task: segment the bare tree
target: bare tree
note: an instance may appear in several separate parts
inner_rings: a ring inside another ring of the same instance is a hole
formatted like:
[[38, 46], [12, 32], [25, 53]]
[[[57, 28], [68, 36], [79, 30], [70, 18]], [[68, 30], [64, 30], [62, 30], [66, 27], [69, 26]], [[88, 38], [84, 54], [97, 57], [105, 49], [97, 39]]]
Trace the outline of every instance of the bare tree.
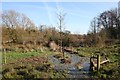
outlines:
[[[2, 24], [6, 26], [9, 31], [10, 38], [15, 42], [17, 41], [18, 37], [22, 36], [25, 34], [22, 32], [19, 31], [24, 31], [24, 29], [35, 29], [32, 27], [35, 27], [34, 23], [26, 16], [23, 14], [21, 14], [13, 10], [9, 10], [7, 11], [6, 9], [4, 12], [3, 10], [2, 17]], [[23, 30], [20, 30], [20, 28], [23, 28]]]
[[103, 25], [103, 26], [106, 31], [107, 37], [111, 39], [113, 38], [117, 38], [116, 27], [117, 29], [119, 25], [119, 21], [117, 17], [117, 9], [112, 9], [114, 10], [109, 10], [104, 12], [100, 14], [100, 17], [101, 25]]
[[95, 16], [91, 22], [90, 26], [91, 28], [91, 32], [93, 36], [94, 39], [92, 40], [95, 42], [93, 42], [96, 46], [97, 42], [97, 37], [98, 27], [99, 29], [98, 24], [98, 18], [96, 17]]
[[[109, 10], [105, 11], [98, 16], [94, 18], [91, 22], [91, 32], [93, 36], [94, 43], [98, 43], [96, 44], [100, 43], [101, 45], [101, 43], [106, 44], [103, 42], [109, 41], [107, 42], [114, 40], [112, 39], [116, 39], [119, 38], [120, 30], [120, 23], [119, 16], [117, 16], [117, 9], [111, 9], [113, 10]], [[102, 42], [101, 40], [102, 38]]]
[[64, 20], [66, 15], [67, 14], [63, 11], [62, 10], [58, 11], [57, 15], [58, 21], [58, 25], [60, 36], [60, 51], [63, 52], [62, 47], [62, 35], [63, 29], [65, 26]]

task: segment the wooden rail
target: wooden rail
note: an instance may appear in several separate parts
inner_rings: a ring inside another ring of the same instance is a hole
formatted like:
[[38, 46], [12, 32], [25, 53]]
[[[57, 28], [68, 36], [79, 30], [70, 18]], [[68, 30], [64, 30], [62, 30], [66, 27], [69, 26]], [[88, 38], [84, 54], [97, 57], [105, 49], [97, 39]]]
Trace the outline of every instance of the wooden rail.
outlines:
[[100, 57], [102, 56], [98, 55], [96, 56], [98, 57], [91, 57], [90, 60], [90, 70], [93, 70], [91, 71], [95, 70], [96, 67], [98, 71], [100, 69], [100, 65], [105, 64], [103, 63], [109, 62], [109, 58], [108, 60], [106, 57], [101, 59]]

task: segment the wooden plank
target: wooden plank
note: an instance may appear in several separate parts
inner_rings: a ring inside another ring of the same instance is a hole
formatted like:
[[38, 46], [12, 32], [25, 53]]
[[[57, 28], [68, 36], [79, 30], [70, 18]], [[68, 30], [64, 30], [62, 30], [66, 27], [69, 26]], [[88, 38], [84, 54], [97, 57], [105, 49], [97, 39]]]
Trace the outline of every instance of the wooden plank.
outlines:
[[109, 59], [101, 62], [99, 63], [101, 64], [105, 64], [103, 63], [109, 62]]
[[91, 57], [90, 58], [90, 69], [93, 70], [94, 70], [94, 69], [96, 66], [98, 71], [100, 69], [100, 65], [105, 63], [110, 61], [108, 60], [110, 59], [105, 58], [107, 57], [102, 57], [102, 58], [101, 60], [100, 55], [97, 55], [97, 58], [93, 56]]
[[[101, 62], [100, 61], [100, 65], [105, 63], [108, 62], [109, 62], [109, 60], [105, 60]], [[96, 63], [93, 61], [94, 66], [97, 67], [97, 63]]]

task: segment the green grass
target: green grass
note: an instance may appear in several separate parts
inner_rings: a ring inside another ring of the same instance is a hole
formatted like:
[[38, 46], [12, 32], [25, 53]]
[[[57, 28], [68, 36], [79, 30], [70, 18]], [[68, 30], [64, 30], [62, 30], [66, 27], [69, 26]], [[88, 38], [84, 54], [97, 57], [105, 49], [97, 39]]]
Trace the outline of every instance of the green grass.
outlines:
[[97, 48], [93, 47], [82, 47], [75, 49], [78, 50], [78, 55], [82, 57], [90, 57], [93, 53], [94, 55]]
[[65, 78], [66, 74], [65, 76], [65, 72], [59, 72], [53, 69], [52, 64], [48, 63], [44, 64], [46, 63], [41, 63], [37, 65], [32, 66], [34, 65], [30, 63], [31, 64], [27, 64], [23, 62], [24, 63], [18, 63], [6, 65], [4, 65], [4, 68], [2, 72], [3, 74], [3, 79], [8, 78], [19, 78], [24, 80], [27, 79], [43, 78]]
[[95, 47], [83, 47], [75, 49], [78, 50], [78, 55], [82, 57], [88, 57], [92, 56], [93, 53], [93, 55], [100, 54], [101, 54], [102, 51], [107, 57], [110, 61], [111, 62], [103, 65], [102, 64], [100, 70], [99, 71], [95, 71], [91, 72], [91, 76], [94, 78], [120, 78], [119, 74], [120, 76], [120, 68], [119, 70], [120, 63], [119, 65], [120, 61], [120, 55], [118, 49], [119, 51], [120, 47], [119, 45], [110, 45], [112, 46], [101, 47], [103, 48]]
[[[26, 53], [10, 51], [12, 52], [6, 52], [7, 64], [6, 64], [2, 66], [3, 78], [17, 78], [24, 79], [31, 78], [29, 79], [40, 78], [65, 78], [66, 74], [63, 72], [59, 72], [53, 69], [54, 65], [51, 64], [52, 63], [48, 61], [47, 63], [41, 62], [43, 63], [38, 63], [41, 61], [37, 61], [37, 64], [36, 61], [28, 64], [26, 61], [24, 63], [24, 58], [28, 58], [34, 56], [35, 58], [35, 56], [37, 57], [38, 56], [42, 58], [44, 57], [47, 61], [47, 56], [49, 55], [53, 55], [59, 52], [52, 52], [47, 49], [45, 50], [42, 53], [41, 51], [37, 52], [28, 52]], [[22, 64], [21, 62], [16, 63], [17, 60], [20, 60], [18, 59], [23, 60]], [[3, 60], [2, 60], [4, 64], [4, 57], [2, 57]], [[11, 62], [12, 62], [12, 64], [8, 64]], [[48, 64], [50, 64], [50, 65], [49, 67]]]
[[[46, 50], [43, 52], [38, 51], [40, 52], [28, 52], [24, 53], [20, 52], [13, 52], [15, 51], [7, 52], [6, 55], [6, 62], [9, 63], [19, 59], [30, 57], [34, 56], [38, 56], [47, 57], [47, 55], [50, 55], [55, 53], [48, 51], [50, 50]], [[4, 63], [4, 53], [2, 56], [2, 63]]]
[[120, 61], [120, 55], [118, 51], [117, 51], [119, 47], [120, 49], [120, 46], [114, 45], [110, 45], [112, 46], [108, 46], [103, 48], [98, 49], [101, 51], [103, 51], [110, 61], [111, 62], [103, 65], [102, 65], [99, 71], [96, 71], [92, 73], [93, 76], [91, 77], [96, 78], [94, 77], [101, 78], [115, 78], [119, 79], [120, 78], [119, 74], [120, 76], [120, 68], [119, 70], [120, 63], [119, 65]]
[[[18, 59], [30, 57], [40, 55], [42, 53], [38, 52], [40, 53], [36, 52], [29, 52], [25, 53], [13, 52], [7, 52], [6, 55], [6, 62], [8, 63]], [[2, 60], [4, 64], [4, 55], [3, 57], [3, 60]]]
[[[118, 65], [120, 66], [118, 63], [120, 63], [120, 54], [117, 53], [119, 52], [115, 51], [119, 48], [120, 48], [120, 46], [119, 46], [113, 45], [115, 46], [109, 46], [101, 48], [95, 47], [88, 47], [76, 48], [76, 51], [78, 48], [78, 55], [82, 57], [90, 57], [92, 54], [92, 52], [94, 56], [96, 53], [94, 52], [98, 51], [98, 52], [100, 51], [101, 53], [101, 51], [105, 53], [106, 56], [107, 54], [108, 60], [109, 58], [111, 62], [105, 65], [101, 66], [101, 70], [100, 68], [99, 72], [93, 72], [92, 74], [94, 78], [96, 77], [103, 78], [101, 77], [105, 78], [109, 78], [113, 77], [114, 78], [119, 77], [120, 73], [120, 71], [118, 67], [116, 66]], [[7, 52], [6, 55], [7, 59], [7, 63], [11, 62], [15, 62], [13, 61], [29, 57], [35, 56], [39, 56], [47, 58], [47, 55], [61, 54], [58, 52], [52, 52], [47, 49], [45, 50], [43, 51], [45, 52], [38, 51], [40, 52], [26, 52], [28, 53], [17, 52], [11, 51], [13, 52]], [[27, 69], [26, 67], [26, 70], [21, 71], [24, 72], [26, 74], [28, 75], [26, 76], [34, 77], [44, 77], [50, 75], [51, 79], [53, 76], [53, 78], [56, 77], [64, 77], [63, 74], [59, 73], [55, 71], [49, 70], [49, 73], [45, 72], [43, 72], [39, 71], [39, 72], [35, 70], [35, 67], [34, 70], [31, 72], [34, 74], [29, 74], [27, 73], [29, 69], [29, 65]], [[15, 73], [18, 73], [15, 71], [11, 71], [6, 74], [4, 75], [7, 77], [22, 77], [20, 76], [19, 76]], [[3, 60], [2, 60], [4, 64], [4, 57], [2, 57]], [[10, 66], [11, 65], [7, 66], [10, 67]], [[11, 75], [14, 74], [14, 76]], [[25, 77], [25, 76], [21, 76], [23, 77]], [[15, 65], [14, 66], [15, 68]], [[13, 69], [13, 66], [12, 67]]]

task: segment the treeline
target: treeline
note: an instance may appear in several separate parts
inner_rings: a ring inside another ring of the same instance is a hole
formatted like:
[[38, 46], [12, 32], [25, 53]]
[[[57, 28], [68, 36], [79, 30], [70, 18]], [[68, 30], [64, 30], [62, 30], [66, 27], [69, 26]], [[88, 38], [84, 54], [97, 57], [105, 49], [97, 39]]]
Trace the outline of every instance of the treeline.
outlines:
[[[96, 46], [102, 47], [106, 45], [112, 45], [110, 44], [120, 43], [120, 15], [118, 15], [118, 10], [116, 9], [111, 9], [113, 10], [108, 10], [101, 13], [96, 17], [95, 16], [91, 22], [90, 26], [90, 30], [89, 30], [88, 34], [84, 35], [71, 34], [71, 32], [66, 30], [61, 32], [60, 31], [57, 27], [44, 25], [36, 26], [35, 25], [26, 15], [22, 14], [12, 10], [7, 11], [3, 11], [2, 16], [2, 22], [1, 26], [2, 32], [2, 42], [3, 44], [9, 42], [20, 44], [24, 44], [26, 42], [30, 42], [33, 44], [37, 44], [47, 46], [50, 41], [55, 41], [56, 43], [57, 44], [61, 46], [61, 39], [62, 41], [62, 46], [74, 46], [76, 47], [83, 46], [87, 47]], [[58, 26], [59, 28], [59, 25]]]
[[90, 29], [87, 35], [87, 39], [86, 37], [87, 42], [89, 45], [100, 46], [110, 45], [112, 44], [119, 43], [120, 37], [120, 15], [118, 15], [118, 11], [116, 7], [115, 9], [108, 10], [101, 13], [96, 17], [95, 16], [91, 22]]
[[[59, 45], [60, 43], [61, 38], [62, 40], [62, 46], [79, 46], [80, 40], [83, 37], [80, 35], [74, 35], [69, 32], [71, 31], [67, 31], [67, 30], [63, 32], [63, 31], [61, 32], [53, 26], [49, 26], [45, 25], [35, 26], [35, 24], [25, 15], [12, 10], [8, 10], [10, 11], [3, 11], [2, 16], [2, 41], [3, 45], [5, 43], [13, 42], [11, 43], [22, 44], [23, 44], [27, 42], [30, 42], [32, 44], [37, 44], [47, 46], [50, 41], [54, 41]], [[60, 34], [62, 35], [60, 38]]]

